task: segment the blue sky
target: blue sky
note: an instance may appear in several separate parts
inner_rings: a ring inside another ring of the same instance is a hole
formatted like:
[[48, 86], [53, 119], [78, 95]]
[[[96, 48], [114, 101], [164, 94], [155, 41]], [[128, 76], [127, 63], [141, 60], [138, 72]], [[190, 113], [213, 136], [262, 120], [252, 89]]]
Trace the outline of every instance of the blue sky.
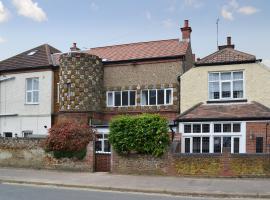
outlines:
[[219, 38], [220, 44], [224, 44], [227, 35], [232, 36], [232, 40], [237, 49], [253, 54], [263, 59], [270, 64], [270, 41], [269, 37], [270, 33], [270, 0], [264, 0], [155, 0], [82, 0], [0, 0], [0, 60], [7, 58], [23, 51], [44, 43], [48, 43], [62, 51], [67, 51], [73, 42], [77, 42], [81, 49], [107, 45], [175, 38], [181, 37], [180, 28], [183, 24], [184, 19], [189, 19], [193, 30], [192, 35], [192, 48], [197, 57], [203, 57], [216, 50], [216, 21], [218, 17], [220, 18], [219, 25]]

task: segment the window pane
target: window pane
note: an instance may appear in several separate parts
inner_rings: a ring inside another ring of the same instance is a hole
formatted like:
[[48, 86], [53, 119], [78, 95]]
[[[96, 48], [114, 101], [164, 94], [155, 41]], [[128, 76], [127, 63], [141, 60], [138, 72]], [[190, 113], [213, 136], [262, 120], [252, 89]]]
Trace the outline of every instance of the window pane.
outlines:
[[214, 124], [214, 132], [216, 133], [220, 133], [221, 131], [221, 124]]
[[109, 141], [108, 140], [104, 140], [104, 152], [111, 152], [110, 147]]
[[109, 106], [113, 106], [113, 92], [108, 92], [107, 95], [107, 105]]
[[32, 92], [27, 92], [27, 95], [26, 100], [28, 103], [32, 102]]
[[190, 138], [185, 138], [185, 153], [190, 153]]
[[200, 144], [201, 138], [199, 137], [193, 137], [193, 153], [200, 153]]
[[202, 140], [202, 153], [209, 153], [209, 137], [203, 137]]
[[193, 133], [201, 133], [201, 124], [193, 124]]
[[218, 99], [220, 98], [219, 93], [219, 82], [210, 82], [209, 85], [209, 94], [210, 92], [209, 97], [211, 99]]
[[101, 134], [96, 134], [96, 138], [99, 139], [103, 139], [103, 135]]
[[161, 105], [165, 104], [164, 103], [164, 90], [157, 90], [158, 94], [157, 92], [158, 97], [157, 95], [158, 100], [158, 104]]
[[263, 137], [256, 137], [256, 153], [263, 153]]
[[223, 82], [221, 86], [222, 86], [222, 98], [227, 98], [231, 97], [231, 83], [229, 82]]
[[12, 137], [13, 133], [12, 135], [12, 132], [4, 132], [4, 136], [9, 138]]
[[218, 81], [219, 79], [219, 73], [209, 73], [209, 81]]
[[210, 124], [202, 124], [202, 132], [205, 133], [209, 133], [210, 131]]
[[33, 94], [33, 102], [35, 103], [39, 102], [39, 91], [34, 91]]
[[221, 153], [221, 137], [214, 137], [214, 153]]
[[231, 132], [231, 123], [227, 124], [223, 124], [223, 132]]
[[28, 78], [30, 79], [26, 79], [27, 81], [27, 90], [32, 90], [32, 79]]
[[191, 125], [189, 124], [185, 124], [184, 127], [184, 133], [191, 133]]
[[243, 98], [243, 81], [234, 81], [233, 84], [233, 98]]
[[239, 138], [234, 138], [234, 153], [239, 153]]
[[95, 141], [95, 151], [102, 151], [102, 142], [100, 141]]
[[122, 94], [122, 106], [128, 106], [128, 91], [123, 91]]
[[231, 137], [223, 137], [223, 148], [227, 148], [226, 149], [227, 152], [231, 152]]
[[115, 101], [114, 99], [115, 106], [121, 106], [121, 92], [115, 92]]
[[149, 102], [150, 100], [149, 104], [152, 105], [156, 105], [156, 90], [150, 90], [149, 93], [149, 99], [150, 97]]
[[233, 72], [233, 79], [236, 80], [243, 79], [243, 72]]
[[130, 105], [133, 105], [131, 106], [135, 105], [136, 99], [136, 92], [134, 91], [130, 91]]
[[233, 132], [241, 132], [241, 124], [239, 123], [234, 123], [233, 126]]
[[141, 103], [143, 105], [148, 105], [148, 90], [144, 90], [143, 92], [142, 90], [142, 94]]
[[168, 89], [166, 91], [166, 104], [172, 104], [172, 90]]
[[231, 72], [227, 72], [225, 73], [221, 73], [221, 80], [231, 80]]
[[34, 78], [33, 81], [33, 89], [35, 90], [39, 90], [39, 79], [38, 78]]

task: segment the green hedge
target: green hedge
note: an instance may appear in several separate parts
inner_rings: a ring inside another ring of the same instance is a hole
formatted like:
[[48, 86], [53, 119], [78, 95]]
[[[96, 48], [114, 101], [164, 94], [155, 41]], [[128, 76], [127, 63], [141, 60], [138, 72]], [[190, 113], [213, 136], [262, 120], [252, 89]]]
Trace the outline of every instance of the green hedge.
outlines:
[[160, 156], [165, 153], [169, 144], [168, 125], [166, 119], [158, 115], [154, 114], [144, 114], [136, 116], [121, 116], [113, 119], [110, 124], [110, 129], [109, 140], [113, 147], [118, 153], [123, 154], [127, 154], [133, 152], [150, 155], [156, 156]]

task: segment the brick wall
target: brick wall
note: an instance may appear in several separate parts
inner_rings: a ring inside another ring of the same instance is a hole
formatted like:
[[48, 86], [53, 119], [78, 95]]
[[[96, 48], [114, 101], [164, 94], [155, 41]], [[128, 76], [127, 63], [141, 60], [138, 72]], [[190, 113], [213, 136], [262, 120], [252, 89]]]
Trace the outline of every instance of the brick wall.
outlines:
[[14, 139], [4, 138], [0, 138], [0, 167], [30, 168], [41, 169], [55, 169], [59, 170], [82, 171], [87, 171], [92, 172], [94, 169], [94, 146], [92, 141], [87, 147], [87, 154], [85, 158], [81, 161], [73, 159], [63, 158], [65, 159], [55, 159], [50, 153], [45, 153], [42, 147], [42, 142], [43, 144], [44, 139], [32, 139], [27, 138], [27, 139], [22, 138]]

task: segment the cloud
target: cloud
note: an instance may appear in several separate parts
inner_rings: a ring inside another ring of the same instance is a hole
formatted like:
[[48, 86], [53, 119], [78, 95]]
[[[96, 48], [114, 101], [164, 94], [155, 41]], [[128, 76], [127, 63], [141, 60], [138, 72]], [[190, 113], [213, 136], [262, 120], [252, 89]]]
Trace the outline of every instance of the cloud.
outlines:
[[6, 42], [6, 40], [4, 38], [0, 37], [0, 44]]
[[0, 3], [0, 23], [5, 22], [9, 19], [10, 15], [9, 11], [6, 9], [1, 0]]
[[41, 7], [39, 7], [38, 3], [31, 0], [12, 0], [13, 5], [16, 7], [17, 11], [18, 14], [22, 16], [26, 17], [38, 22], [46, 21], [47, 20], [47, 16], [46, 14]]
[[146, 11], [145, 14], [146, 19], [150, 21], [152, 19], [152, 15], [150, 11]]
[[171, 28], [175, 26], [175, 22], [171, 19], [166, 19], [161, 22], [162, 26], [164, 26], [166, 28]]
[[221, 15], [224, 19], [228, 20], [232, 20], [230, 21], [234, 20], [233, 14], [229, 9], [227, 6], [223, 6], [221, 10]]
[[254, 14], [259, 11], [257, 8], [250, 6], [245, 6], [238, 9], [239, 14], [240, 13], [246, 15], [250, 15]]
[[100, 8], [99, 7], [95, 2], [91, 2], [90, 7], [92, 11], [96, 11]]
[[201, 0], [185, 0], [184, 3], [185, 5], [190, 7], [197, 8], [201, 7], [203, 4]]

